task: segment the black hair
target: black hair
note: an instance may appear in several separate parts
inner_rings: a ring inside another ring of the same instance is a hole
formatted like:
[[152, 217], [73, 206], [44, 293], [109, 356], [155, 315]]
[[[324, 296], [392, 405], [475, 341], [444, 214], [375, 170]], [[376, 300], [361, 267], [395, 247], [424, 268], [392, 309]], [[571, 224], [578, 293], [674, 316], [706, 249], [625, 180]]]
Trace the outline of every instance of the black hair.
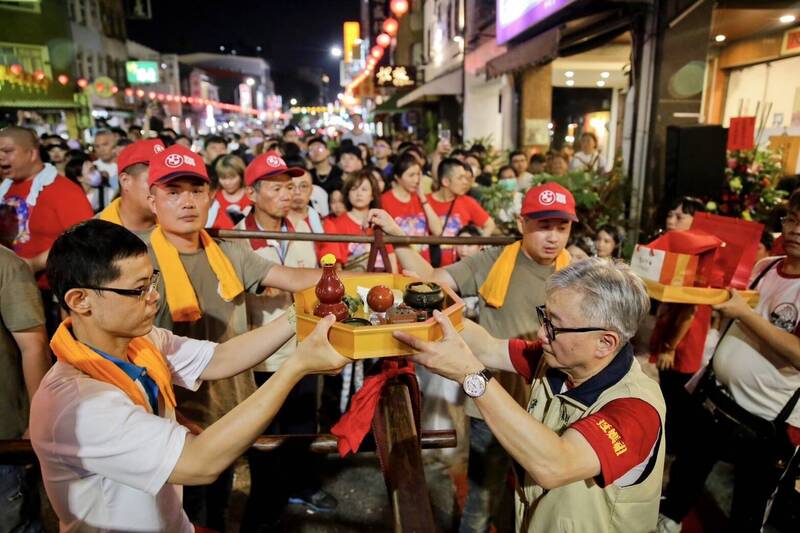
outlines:
[[468, 224], [460, 229], [457, 234], [457, 236], [467, 235], [477, 237], [484, 236], [480, 228], [473, 224]]
[[448, 157], [442, 160], [439, 164], [437, 168], [437, 174], [440, 185], [442, 180], [445, 177], [449, 178], [453, 171], [453, 169], [460, 168], [464, 168], [466, 165], [457, 159]]
[[133, 144], [134, 141], [131, 140], [126, 137], [119, 139], [116, 144], [117, 147], [125, 147], [131, 144]]
[[531, 156], [529, 163], [540, 163], [542, 164], [546, 162], [546, 158], [543, 154], [539, 153], [536, 153]]
[[282, 153], [285, 158], [295, 158], [302, 157], [301, 152], [300, 146], [297, 144], [292, 142], [288, 142], [282, 144]]
[[356, 146], [352, 144], [352, 143], [348, 145], [343, 143], [339, 150], [337, 161], [340, 160], [343, 155], [348, 153], [355, 156], [363, 162], [361, 150]]
[[306, 163], [304, 159], [298, 154], [293, 156], [287, 155], [284, 156], [284, 161], [289, 168], [296, 167], [308, 170], [306, 168]]
[[772, 248], [774, 244], [774, 239], [771, 233], [765, 230], [762, 234], [760, 242], [765, 248], [769, 252]]
[[174, 129], [170, 128], [162, 128], [158, 133], [159, 137], [162, 136], [169, 136], [173, 138], [173, 139], [177, 138], [178, 134], [177, 133]]
[[527, 161], [527, 158], [522, 150], [514, 150], [509, 153], [509, 157], [508, 158], [509, 164], [510, 164], [515, 156], [519, 156], [520, 155], [525, 156]]
[[455, 148], [457, 149], [452, 150], [450, 154], [450, 157], [457, 158], [458, 156], [465, 157], [466, 157], [467, 153], [464, 149], [460, 148]]
[[113, 133], [121, 137], [125, 137], [127, 136], [127, 132], [123, 129], [119, 127], [112, 127], [108, 129]]
[[321, 137], [311, 137], [307, 142], [307, 147], [311, 148], [309, 147], [313, 144], [316, 143], [323, 144], [327, 149], [327, 142]]
[[415, 165], [420, 166], [417, 160], [411, 153], [402, 153], [398, 158], [392, 168], [392, 175], [394, 179], [399, 179], [410, 167]]
[[347, 211], [353, 210], [353, 206], [349, 199], [349, 194], [351, 190], [359, 186], [365, 181], [370, 184], [372, 195], [372, 199], [368, 207], [371, 209], [380, 208], [380, 190], [379, 185], [369, 169], [364, 169], [356, 174], [353, 178], [345, 180], [342, 190], [343, 198]]
[[168, 135], [160, 134], [157, 137], [164, 145], [167, 148], [175, 144], [175, 140], [172, 136]]
[[81, 152], [80, 154], [72, 155], [65, 164], [64, 175], [69, 179], [75, 183], [80, 184], [78, 179], [82, 174], [84, 163], [91, 160], [87, 154]]
[[118, 261], [147, 254], [147, 247], [141, 239], [122, 226], [98, 219], [92, 219], [72, 226], [56, 239], [49, 252], [46, 267], [47, 278], [58, 301], [62, 308], [69, 311], [64, 299], [66, 293], [72, 289], [92, 286], [101, 287], [118, 278], [121, 274]]
[[576, 246], [589, 256], [593, 257], [597, 255], [596, 245], [593, 239], [586, 235], [574, 235], [568, 239], [567, 245], [566, 247], [572, 246]]
[[283, 136], [284, 135], [289, 132], [297, 132], [297, 128], [295, 126], [291, 125], [287, 125], [282, 131]]
[[510, 165], [504, 165], [499, 168], [497, 175], [499, 179], [503, 172], [507, 170], [511, 170], [513, 173], [515, 177], [517, 177], [517, 173], [515, 169]]
[[696, 212], [705, 212], [705, 206], [701, 200], [693, 197], [685, 196], [672, 199], [668, 204], [667, 213], [680, 207], [684, 213], [694, 216]]
[[475, 143], [470, 147], [469, 151], [471, 152], [485, 154], [487, 150], [486, 150], [485, 146], [479, 143]]
[[227, 142], [224, 137], [217, 135], [212, 135], [205, 138], [204, 147], [206, 148], [211, 144], [217, 143], [220, 144], [225, 144], [227, 147]]
[[191, 140], [188, 136], [182, 134], [178, 134], [174, 139], [177, 144], [178, 139], [179, 140], [185, 139], [189, 141], [191, 145]]
[[619, 226], [608, 224], [606, 224], [597, 229], [596, 236], [602, 231], [608, 234], [614, 240], [615, 246], [612, 252], [612, 257], [620, 257], [625, 240], [625, 234], [624, 229]]
[[382, 141], [388, 144], [391, 150], [392, 145], [392, 141], [391, 137], [385, 136], [379, 136], [375, 138], [373, 145], [379, 141]]
[[787, 204], [787, 209], [790, 211], [800, 211], [800, 188], [797, 189], [789, 196]]
[[405, 142], [401, 142], [397, 149], [398, 152], [403, 152], [407, 149], [412, 147], [416, 148], [416, 146], [413, 142], [407, 141], [403, 141]]

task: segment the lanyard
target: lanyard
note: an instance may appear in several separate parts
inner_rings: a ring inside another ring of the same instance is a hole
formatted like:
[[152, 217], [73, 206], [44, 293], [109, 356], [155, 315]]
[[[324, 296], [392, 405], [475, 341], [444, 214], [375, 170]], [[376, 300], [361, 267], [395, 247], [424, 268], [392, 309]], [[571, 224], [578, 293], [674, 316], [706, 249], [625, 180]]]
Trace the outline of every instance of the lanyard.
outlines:
[[[266, 241], [267, 245], [268, 246], [276, 248], [279, 258], [281, 265], [285, 265], [286, 257], [288, 253], [289, 241], [285, 240], [276, 241], [276, 240], [271, 239]], [[285, 220], [282, 222], [280, 232], [288, 232], [288, 227]], [[259, 230], [265, 231], [255, 219], [254, 220]]]
[[158, 398], [159, 390], [157, 385], [153, 379], [148, 375], [146, 368], [140, 367], [131, 363], [126, 362], [103, 352], [95, 348], [91, 348], [102, 357], [110, 361], [120, 368], [124, 372], [134, 381], [140, 381], [148, 397], [153, 413], [158, 415]]

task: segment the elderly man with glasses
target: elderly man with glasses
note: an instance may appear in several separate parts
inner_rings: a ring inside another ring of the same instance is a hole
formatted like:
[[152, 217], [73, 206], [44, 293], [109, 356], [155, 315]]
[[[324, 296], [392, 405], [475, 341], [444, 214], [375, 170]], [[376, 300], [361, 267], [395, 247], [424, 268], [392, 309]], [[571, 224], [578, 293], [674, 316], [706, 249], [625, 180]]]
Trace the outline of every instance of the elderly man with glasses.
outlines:
[[[650, 307], [644, 284], [626, 266], [589, 258], [554, 273], [546, 284], [546, 305], [536, 309], [542, 326], [535, 341], [496, 339], [471, 321], [460, 336], [441, 313], [436, 317], [446, 333], [443, 341], [428, 343], [398, 332], [395, 336], [421, 352], [414, 360], [437, 374], [461, 383], [466, 394], [473, 398], [490, 429], [516, 462], [516, 531], [642, 532], [656, 529], [664, 460], [664, 402], [658, 385], [643, 373], [629, 342]], [[531, 396], [526, 408], [520, 407], [492, 376], [492, 370], [516, 372], [531, 382]]]

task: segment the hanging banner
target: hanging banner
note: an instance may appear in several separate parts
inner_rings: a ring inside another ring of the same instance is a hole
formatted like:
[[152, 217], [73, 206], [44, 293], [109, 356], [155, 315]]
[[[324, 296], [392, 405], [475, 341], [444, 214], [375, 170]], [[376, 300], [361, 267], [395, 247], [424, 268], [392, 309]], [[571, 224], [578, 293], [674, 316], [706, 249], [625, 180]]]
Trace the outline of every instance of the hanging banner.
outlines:
[[756, 117], [735, 117], [730, 119], [730, 124], [728, 132], [728, 137], [727, 150], [731, 151], [738, 150], [751, 150], [754, 146]]

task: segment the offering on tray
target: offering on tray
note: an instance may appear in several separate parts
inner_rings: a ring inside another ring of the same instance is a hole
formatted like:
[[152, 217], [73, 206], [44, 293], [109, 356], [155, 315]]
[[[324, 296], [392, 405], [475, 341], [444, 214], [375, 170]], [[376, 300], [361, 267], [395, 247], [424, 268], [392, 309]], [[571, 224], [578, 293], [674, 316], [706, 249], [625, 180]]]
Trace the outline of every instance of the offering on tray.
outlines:
[[414, 323], [418, 321], [418, 315], [416, 310], [408, 306], [401, 304], [388, 310], [386, 317], [390, 324], [397, 324]]
[[367, 296], [367, 301], [369, 308], [373, 311], [380, 313], [386, 312], [394, 304], [394, 295], [391, 289], [383, 285], [377, 285], [370, 289]]
[[314, 315], [320, 317], [324, 317], [332, 313], [340, 323], [349, 317], [349, 311], [347, 306], [343, 301], [345, 294], [345, 288], [338, 276], [335, 269], [336, 260], [334, 254], [326, 254], [320, 261], [323, 267], [323, 272], [320, 279], [315, 288], [315, 293], [319, 301], [314, 308]]
[[437, 309], [441, 310], [444, 299], [444, 292], [438, 284], [430, 282], [415, 282], [407, 285], [403, 297], [403, 302], [409, 306], [418, 309], [432, 310]]

